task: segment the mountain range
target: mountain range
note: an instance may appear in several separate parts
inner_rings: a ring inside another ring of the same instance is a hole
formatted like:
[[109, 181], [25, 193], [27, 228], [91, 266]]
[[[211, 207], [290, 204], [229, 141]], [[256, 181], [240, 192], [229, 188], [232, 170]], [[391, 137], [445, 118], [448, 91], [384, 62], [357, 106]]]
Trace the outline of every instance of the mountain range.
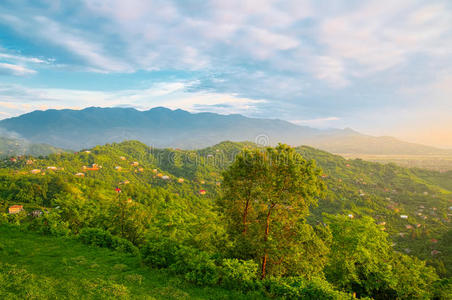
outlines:
[[224, 115], [212, 113], [192, 113], [179, 109], [175, 110], [159, 107], [142, 112], [132, 108], [108, 108], [90, 107], [82, 110], [72, 110], [68, 109], [58, 110], [53, 109], [42, 111], [36, 111], [0, 121], [0, 132], [6, 132], [20, 137], [32, 143], [44, 143], [60, 148], [77, 150], [103, 144], [128, 140], [139, 140], [151, 146], [192, 149], [210, 146], [225, 140], [236, 141], [251, 141], [263, 146], [274, 145], [281, 142], [296, 146], [301, 145], [308, 145], [334, 153], [387, 154], [443, 154], [451, 151], [405, 142], [392, 137], [376, 137], [362, 134], [351, 129], [317, 129], [306, 126], [300, 126], [283, 120], [250, 118], [238, 114]]

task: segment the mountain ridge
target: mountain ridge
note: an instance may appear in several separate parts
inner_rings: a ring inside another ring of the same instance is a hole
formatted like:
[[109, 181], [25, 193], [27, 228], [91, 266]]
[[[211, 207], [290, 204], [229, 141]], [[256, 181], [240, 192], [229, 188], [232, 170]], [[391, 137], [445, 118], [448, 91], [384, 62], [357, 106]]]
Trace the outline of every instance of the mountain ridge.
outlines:
[[278, 119], [268, 119], [252, 118], [237, 114], [226, 115], [208, 112], [193, 113], [180, 109], [173, 110], [163, 107], [158, 107], [143, 111], [133, 108], [103, 107], [89, 107], [81, 110], [61, 109], [38, 110], [15, 117], [0, 121], [0, 128], [7, 132], [13, 132], [33, 143], [43, 143], [52, 145], [56, 147], [76, 150], [97, 145], [128, 140], [139, 140], [156, 147], [173, 147], [189, 149], [198, 149], [216, 144], [223, 140], [240, 141], [251, 141], [266, 146], [283, 142], [294, 146], [307, 145], [335, 153], [394, 154], [427, 154], [452, 153], [452, 151], [412, 143], [404, 142], [392, 137], [376, 137], [362, 134], [350, 128], [340, 129], [318, 129], [294, 124], [290, 122]]

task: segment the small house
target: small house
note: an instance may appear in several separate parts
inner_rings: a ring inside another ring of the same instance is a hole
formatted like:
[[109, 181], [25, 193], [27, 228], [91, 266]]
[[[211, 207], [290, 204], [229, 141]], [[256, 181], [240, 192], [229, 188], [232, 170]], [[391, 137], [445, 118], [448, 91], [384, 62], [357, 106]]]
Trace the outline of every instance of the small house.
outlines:
[[135, 162], [132, 163], [132, 166], [138, 166], [139, 164], [139, 163], [135, 161]]
[[203, 189], [198, 192], [202, 195], [205, 195], [206, 194], [206, 190]]
[[120, 160], [124, 160], [123, 161], [127, 159], [123, 156], [120, 156]]
[[400, 218], [404, 219], [408, 219], [408, 216], [406, 215], [400, 215]]
[[183, 178], [179, 178], [178, 181], [179, 183], [183, 183], [184, 181], [184, 179]]
[[81, 173], [76, 173], [75, 176], [82, 177], [86, 176], [84, 175], [86, 174], [79, 172]]
[[436, 255], [440, 253], [440, 251], [436, 250], [432, 250], [431, 253], [432, 256]]
[[42, 171], [39, 169], [34, 169], [29, 172], [32, 174], [38, 174]]
[[37, 217], [41, 216], [43, 212], [40, 210], [35, 210], [33, 211], [29, 214], [33, 217]]
[[165, 175], [161, 177], [163, 180], [169, 180], [170, 177], [167, 175]]
[[352, 219], [354, 218], [353, 214], [348, 214], [348, 216], [351, 220]]
[[13, 205], [9, 207], [8, 212], [11, 214], [15, 214], [20, 212], [23, 211], [23, 205]]

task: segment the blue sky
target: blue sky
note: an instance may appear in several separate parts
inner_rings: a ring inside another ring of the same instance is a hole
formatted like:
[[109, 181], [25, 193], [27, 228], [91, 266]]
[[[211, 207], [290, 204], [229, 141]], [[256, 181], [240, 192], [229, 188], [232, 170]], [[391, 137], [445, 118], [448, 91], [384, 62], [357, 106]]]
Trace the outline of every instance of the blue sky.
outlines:
[[118, 0], [50, 1], [3, 0], [0, 4], [0, 118], [7, 118], [37, 109], [83, 108], [89, 106], [131, 106], [142, 110], [157, 106], [185, 109], [194, 112], [240, 113], [252, 117], [281, 118], [298, 124], [322, 128], [333, 127], [350, 127], [368, 134], [397, 136], [405, 140], [452, 148], [452, 1], [380, 0], [309, 1], [305, 0], [281, 1], [271, 0], [163, 1]]

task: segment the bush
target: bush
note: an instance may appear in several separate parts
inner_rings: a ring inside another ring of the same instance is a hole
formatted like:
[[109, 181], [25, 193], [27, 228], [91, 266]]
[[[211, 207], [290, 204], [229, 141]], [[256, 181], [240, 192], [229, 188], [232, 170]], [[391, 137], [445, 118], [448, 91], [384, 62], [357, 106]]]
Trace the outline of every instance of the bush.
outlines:
[[258, 264], [251, 260], [227, 259], [223, 259], [221, 265], [221, 284], [227, 288], [243, 290], [244, 291], [258, 289], [259, 281], [257, 281], [258, 277]]
[[300, 277], [273, 277], [267, 278], [261, 281], [258, 275], [258, 264], [251, 260], [228, 259], [224, 259], [218, 264], [208, 253], [195, 248], [176, 244], [170, 240], [160, 241], [154, 240], [147, 243], [142, 249], [142, 256], [145, 263], [151, 266], [161, 268], [168, 268], [175, 273], [183, 275], [186, 280], [199, 285], [214, 285], [220, 283], [226, 288], [239, 290], [247, 292], [250, 291], [263, 292], [263, 287], [271, 296], [289, 299], [352, 299], [352, 295], [335, 290], [331, 284], [324, 280], [315, 278], [309, 281]]
[[169, 240], [161, 241], [154, 240], [147, 243], [142, 249], [142, 256], [144, 262], [152, 267], [164, 268], [168, 268], [175, 273], [184, 275], [185, 279], [199, 285], [213, 285], [219, 282], [219, 268], [209, 254], [192, 247], [178, 245]]
[[175, 263], [176, 259], [175, 254], [180, 246], [175, 243], [168, 240], [163, 241], [157, 240], [153, 240], [146, 243], [141, 249], [141, 253], [144, 263], [152, 267], [161, 268], [166, 268]]
[[85, 228], [80, 231], [79, 238], [83, 243], [90, 245], [94, 245], [100, 247], [108, 248], [116, 250], [122, 252], [131, 254], [135, 256], [139, 256], [140, 254], [139, 249], [129, 241], [113, 235], [109, 232], [98, 228]]
[[264, 279], [263, 283], [268, 292], [273, 296], [280, 297], [287, 299], [353, 299], [352, 295], [335, 290], [331, 284], [322, 279], [313, 279], [309, 281], [299, 277], [288, 277], [286, 278], [276, 277]]
[[216, 266], [214, 259], [213, 261], [208, 254], [200, 251], [200, 252], [193, 256], [182, 256], [180, 260], [187, 264], [188, 268], [188, 272], [185, 274], [185, 278], [189, 281], [199, 285], [214, 285], [218, 283], [220, 275], [219, 272], [220, 268]]
[[28, 230], [36, 231], [46, 235], [61, 236], [69, 236], [71, 232], [68, 222], [62, 220], [61, 216], [57, 213], [53, 212], [46, 212], [40, 217], [36, 218], [32, 218], [30, 222], [26, 225]]

